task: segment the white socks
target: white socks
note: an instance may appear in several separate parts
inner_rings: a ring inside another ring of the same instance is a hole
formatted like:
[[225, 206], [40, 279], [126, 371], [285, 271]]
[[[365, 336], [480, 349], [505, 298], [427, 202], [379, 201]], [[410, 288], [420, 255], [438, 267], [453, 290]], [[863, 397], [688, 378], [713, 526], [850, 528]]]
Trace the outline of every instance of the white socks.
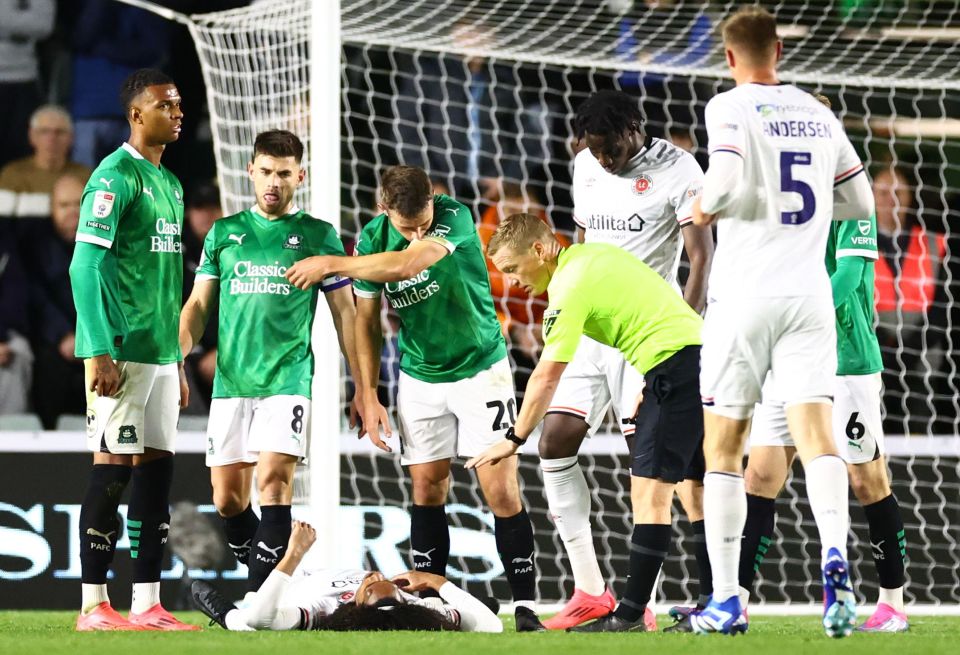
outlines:
[[837, 548], [845, 560], [847, 559], [847, 539], [849, 523], [848, 493], [849, 483], [847, 468], [843, 460], [835, 455], [823, 455], [813, 459], [804, 467], [805, 471], [807, 494], [818, 529], [821, 545], [821, 567], [826, 560], [826, 555], [830, 548]]
[[568, 556], [576, 588], [590, 595], [597, 596], [603, 594], [606, 586], [597, 561], [590, 523], [590, 494], [577, 456], [556, 459], [541, 459], [544, 487], [549, 509]]
[[747, 515], [747, 503], [743, 477], [737, 474], [713, 471], [705, 474], [704, 481], [704, 497], [705, 535], [713, 576], [713, 599], [718, 602], [722, 602], [739, 593], [738, 572], [742, 537]]
[[88, 614], [100, 604], [104, 602], [109, 602], [106, 584], [88, 584], [84, 583], [82, 586], [82, 594], [81, 613]]
[[903, 598], [903, 586], [895, 589], [886, 589], [881, 587], [879, 590], [878, 604], [883, 603], [889, 605], [899, 612], [904, 613], [905, 609]]
[[134, 614], [140, 614], [148, 611], [155, 605], [160, 603], [160, 582], [140, 583], [133, 583], [132, 599], [130, 612]]

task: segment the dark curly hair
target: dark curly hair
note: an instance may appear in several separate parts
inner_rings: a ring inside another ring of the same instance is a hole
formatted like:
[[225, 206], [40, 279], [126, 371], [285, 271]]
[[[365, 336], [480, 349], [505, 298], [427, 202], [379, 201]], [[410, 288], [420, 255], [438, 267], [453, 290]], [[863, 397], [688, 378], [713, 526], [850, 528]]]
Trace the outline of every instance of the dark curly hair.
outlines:
[[432, 609], [417, 605], [386, 600], [374, 605], [360, 605], [349, 603], [341, 605], [331, 614], [320, 619], [314, 629], [334, 631], [397, 631], [401, 630], [422, 631], [459, 631], [460, 627]]
[[601, 136], [622, 134], [627, 131], [641, 133], [644, 118], [636, 98], [620, 91], [610, 90], [602, 90], [594, 93], [579, 105], [573, 120], [574, 133], [578, 139], [582, 139], [587, 133]]

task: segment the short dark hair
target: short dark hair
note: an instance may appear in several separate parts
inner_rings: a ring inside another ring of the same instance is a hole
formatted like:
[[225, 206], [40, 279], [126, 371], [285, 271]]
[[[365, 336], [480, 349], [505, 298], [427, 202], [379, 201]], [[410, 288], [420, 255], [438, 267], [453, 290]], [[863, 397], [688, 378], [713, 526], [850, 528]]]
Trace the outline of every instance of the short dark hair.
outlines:
[[776, 17], [764, 8], [759, 6], [746, 6], [741, 8], [723, 22], [722, 29], [723, 42], [730, 49], [739, 49], [745, 56], [754, 61], [761, 61], [774, 55], [778, 41]]
[[414, 166], [398, 165], [387, 169], [382, 176], [380, 188], [380, 200], [383, 205], [392, 210], [397, 211], [402, 217], [411, 218], [417, 216], [427, 205], [433, 194], [431, 181], [424, 170]]
[[598, 135], [622, 134], [627, 131], [641, 133], [644, 118], [637, 99], [623, 92], [614, 90], [602, 90], [594, 93], [579, 105], [573, 120], [574, 133], [578, 139], [582, 139], [588, 133]]
[[459, 631], [460, 627], [432, 609], [414, 604], [404, 603], [386, 605], [358, 605], [354, 603], [346, 603], [341, 605], [330, 615], [320, 618], [314, 629], [336, 631], [392, 631], [407, 630], [430, 631]]
[[258, 153], [273, 157], [294, 157], [297, 163], [301, 163], [304, 152], [303, 142], [294, 134], [287, 130], [274, 129], [259, 133], [255, 140], [253, 154], [251, 161], [255, 160]]
[[122, 83], [119, 98], [125, 113], [128, 112], [133, 102], [147, 87], [159, 85], [171, 85], [175, 84], [172, 78], [158, 69], [144, 68], [131, 73]]

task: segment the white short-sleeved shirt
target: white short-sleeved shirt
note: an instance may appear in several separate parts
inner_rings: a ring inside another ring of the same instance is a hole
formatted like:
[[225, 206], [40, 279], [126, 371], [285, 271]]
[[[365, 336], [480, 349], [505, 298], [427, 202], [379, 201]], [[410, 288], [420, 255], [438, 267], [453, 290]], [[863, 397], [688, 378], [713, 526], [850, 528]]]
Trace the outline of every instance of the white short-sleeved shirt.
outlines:
[[585, 231], [586, 243], [608, 243], [625, 249], [652, 268], [672, 285], [677, 286], [676, 278], [682, 244], [681, 227], [692, 223], [692, 206], [703, 185], [703, 171], [692, 155], [664, 140], [649, 137], [640, 152], [629, 161], [624, 170], [617, 174], [607, 172], [587, 148], [580, 152], [575, 158], [573, 184], [574, 219]]
[[[808, 93], [790, 85], [745, 84], [711, 98], [706, 107], [709, 153], [726, 152], [744, 158], [744, 174], [733, 201], [719, 210], [717, 245], [709, 281], [709, 299], [758, 297], [830, 296], [831, 289], [823, 258], [833, 209], [834, 188], [863, 172], [863, 166], [840, 123], [832, 112]], [[704, 196], [705, 211], [715, 191], [709, 188]]]

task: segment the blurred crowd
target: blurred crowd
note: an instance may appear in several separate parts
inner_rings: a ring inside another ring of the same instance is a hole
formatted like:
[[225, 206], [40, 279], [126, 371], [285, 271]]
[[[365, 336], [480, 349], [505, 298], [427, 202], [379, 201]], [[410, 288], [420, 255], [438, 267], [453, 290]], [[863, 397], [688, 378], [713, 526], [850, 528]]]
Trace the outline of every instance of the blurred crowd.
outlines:
[[[222, 216], [205, 89], [194, 47], [186, 28], [115, 0], [0, 0], [0, 90], [5, 104], [4, 121], [0, 122], [0, 414], [36, 413], [47, 430], [57, 427], [58, 417], [84, 414], [83, 367], [73, 356], [75, 316], [68, 275], [82, 191], [92, 168], [125, 139], [129, 131], [117, 97], [121, 80], [139, 67], [159, 67], [175, 79], [184, 99], [184, 132], [163, 161], [182, 181], [186, 196], [184, 246], [186, 298], [207, 231]], [[569, 121], [578, 102], [594, 88], [617, 87], [637, 95], [646, 113], [648, 133], [675, 142], [706, 164], [703, 106], [718, 87], [716, 80], [569, 68], [404, 50], [346, 45], [344, 63], [343, 236], [346, 243], [376, 211], [375, 191], [380, 170], [394, 163], [424, 166], [439, 193], [449, 193], [473, 208], [484, 243], [504, 216], [519, 211], [531, 213], [554, 226], [568, 243], [575, 240], [570, 194], [571, 161], [580, 146], [571, 141]], [[884, 376], [887, 429], [892, 433], [952, 433], [959, 413], [956, 373], [960, 367], [960, 259], [960, 217], [952, 183], [941, 176], [944, 155], [891, 134], [874, 134], [886, 149], [878, 153], [864, 147], [874, 185], [881, 256], [875, 269], [878, 327], [886, 368]], [[545, 298], [527, 299], [491, 269], [491, 286], [521, 392], [541, 349], [540, 325]], [[661, 64], [686, 65], [702, 60], [714, 45], [709, 15], [674, 25], [669, 2], [643, 2], [645, 27], [675, 31], [674, 50], [657, 53]], [[190, 412], [206, 414], [216, 357], [215, 315], [203, 341], [187, 359], [194, 389]], [[491, 36], [475, 25], [454, 25], [451, 35], [457, 47], [481, 51]], [[160, 4], [194, 14], [246, 5], [244, 0], [168, 1]], [[398, 364], [395, 342], [387, 341], [382, 372], [385, 401], [394, 393]], [[637, 25], [625, 18], [618, 28], [625, 58]], [[396, 320], [386, 313], [387, 334], [395, 334]], [[835, 106], [857, 106], [847, 97]]]

